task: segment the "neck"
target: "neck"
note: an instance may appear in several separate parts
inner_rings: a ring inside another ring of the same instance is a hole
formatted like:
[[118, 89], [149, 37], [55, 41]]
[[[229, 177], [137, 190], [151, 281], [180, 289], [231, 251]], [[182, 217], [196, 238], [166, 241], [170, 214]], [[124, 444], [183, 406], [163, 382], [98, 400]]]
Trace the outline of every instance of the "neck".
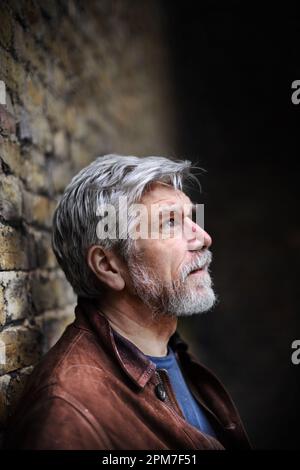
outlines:
[[177, 317], [163, 316], [153, 319], [151, 311], [140, 301], [124, 298], [115, 300], [106, 298], [105, 300], [101, 300], [101, 304], [99, 304], [99, 309], [107, 319], [114, 330], [137, 346], [145, 355], [162, 357], [167, 355], [167, 346], [170, 338], [176, 330], [177, 324]]

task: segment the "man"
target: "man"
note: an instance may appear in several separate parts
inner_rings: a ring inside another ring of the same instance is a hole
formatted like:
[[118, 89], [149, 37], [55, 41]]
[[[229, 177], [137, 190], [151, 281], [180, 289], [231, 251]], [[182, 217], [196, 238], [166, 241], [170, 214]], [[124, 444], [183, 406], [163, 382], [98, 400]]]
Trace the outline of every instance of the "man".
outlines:
[[[193, 204], [183, 190], [185, 183], [194, 178], [189, 161], [175, 161], [161, 157], [139, 157], [112, 155], [100, 157], [74, 177], [64, 193], [54, 215], [53, 228], [53, 249], [60, 264], [78, 297], [75, 322], [68, 326], [60, 339], [36, 367], [28, 383], [16, 414], [11, 424], [8, 446], [29, 449], [173, 449], [234, 449], [249, 448], [249, 442], [234, 404], [219, 380], [192, 355], [176, 330], [178, 317], [201, 313], [210, 309], [215, 301], [209, 270], [211, 237], [193, 219]], [[138, 216], [133, 204], [139, 204], [143, 216]]]

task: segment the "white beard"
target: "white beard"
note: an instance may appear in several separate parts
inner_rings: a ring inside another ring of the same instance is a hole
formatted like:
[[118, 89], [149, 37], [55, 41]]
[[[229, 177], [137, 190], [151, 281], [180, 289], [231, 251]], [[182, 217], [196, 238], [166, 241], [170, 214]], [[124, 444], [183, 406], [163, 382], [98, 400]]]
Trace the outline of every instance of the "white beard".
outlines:
[[131, 256], [128, 262], [128, 266], [132, 285], [133, 293], [138, 296], [143, 303], [145, 303], [152, 312], [154, 317], [165, 315], [180, 317], [203, 313], [212, 308], [216, 301], [216, 297], [212, 287], [212, 281], [209, 272], [203, 272], [198, 275], [188, 275], [192, 270], [207, 263], [209, 265], [212, 258], [211, 251], [207, 250], [203, 253], [198, 253], [195, 257], [194, 262], [184, 266], [181, 271], [178, 279], [169, 283], [162, 283], [154, 270], [143, 264], [142, 260], [135, 255]]

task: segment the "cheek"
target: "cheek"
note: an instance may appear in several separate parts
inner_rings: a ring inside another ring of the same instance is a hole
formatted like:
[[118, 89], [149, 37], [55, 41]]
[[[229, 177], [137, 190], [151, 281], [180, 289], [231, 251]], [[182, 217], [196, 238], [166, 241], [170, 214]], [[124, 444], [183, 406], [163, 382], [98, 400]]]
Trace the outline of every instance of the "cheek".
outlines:
[[165, 250], [163, 251], [158, 250], [151, 257], [151, 261], [149, 264], [155, 272], [160, 278], [165, 278], [169, 271], [170, 258], [168, 253]]
[[178, 272], [184, 262], [186, 255], [186, 248], [182, 239], [170, 239], [168, 240], [147, 240], [147, 243], [141, 243], [140, 247], [143, 254], [143, 261], [156, 272], [158, 277], [165, 280], [174, 279], [178, 277]]
[[178, 274], [183, 264], [186, 257], [186, 251], [183, 246], [183, 244], [175, 240], [170, 240], [168, 244], [165, 244], [159, 252], [157, 257], [155, 266], [157, 270], [159, 269], [160, 274], [162, 274], [164, 279], [169, 280], [174, 280], [178, 278]]
[[187, 251], [185, 247], [182, 243], [177, 243], [172, 249], [173, 254], [172, 257], [172, 276], [173, 278], [177, 278], [181, 269], [185, 262], [187, 262]]

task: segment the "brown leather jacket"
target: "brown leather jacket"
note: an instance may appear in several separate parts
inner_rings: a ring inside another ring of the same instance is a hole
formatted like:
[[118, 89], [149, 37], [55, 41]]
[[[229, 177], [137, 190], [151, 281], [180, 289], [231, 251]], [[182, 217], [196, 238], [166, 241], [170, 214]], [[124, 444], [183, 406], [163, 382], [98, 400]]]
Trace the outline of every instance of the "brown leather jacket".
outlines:
[[199, 431], [185, 420], [174, 395], [166, 371], [157, 372], [153, 363], [132, 343], [114, 331], [105, 317], [96, 309], [91, 301], [79, 298], [75, 310], [76, 320], [68, 326], [60, 339], [35, 368], [28, 382], [16, 413], [11, 421], [5, 448], [34, 449], [50, 449], [155, 450], [168, 449], [172, 450], [193, 449], [248, 449], [250, 445], [237, 410], [227, 392], [216, 377], [195, 359], [177, 332], [170, 338], [170, 345], [174, 350], [185, 378], [196, 399], [204, 406], [211, 418], [218, 440]]

